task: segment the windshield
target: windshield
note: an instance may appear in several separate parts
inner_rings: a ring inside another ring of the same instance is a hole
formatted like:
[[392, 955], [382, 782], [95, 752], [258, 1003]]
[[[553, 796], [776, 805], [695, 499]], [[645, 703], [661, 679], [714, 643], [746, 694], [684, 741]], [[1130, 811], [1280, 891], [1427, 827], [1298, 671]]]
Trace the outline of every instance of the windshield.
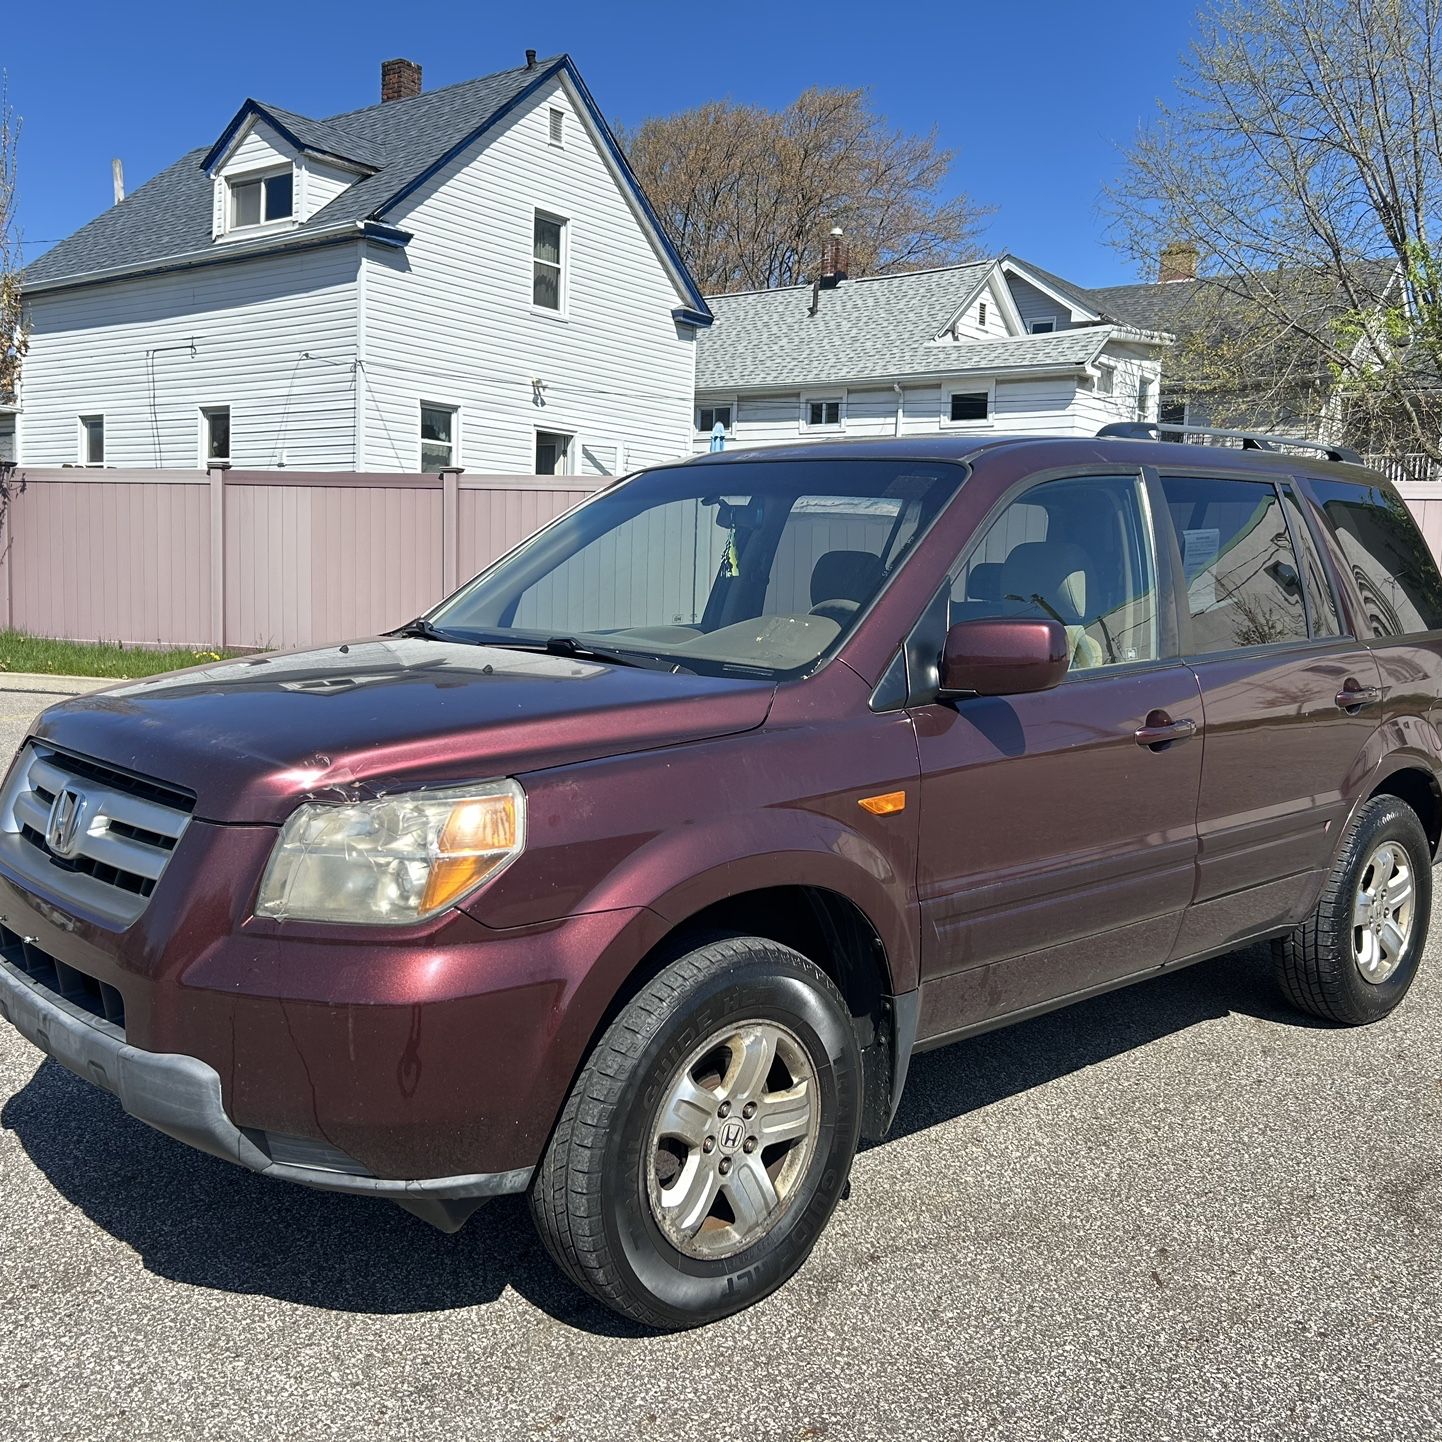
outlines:
[[660, 658], [691, 671], [716, 674], [800, 672], [839, 643], [967, 473], [953, 463], [830, 459], [707, 463], [646, 471], [599, 494], [529, 540], [430, 613], [429, 620], [441, 633], [463, 640], [543, 645], [563, 637], [579, 647]]

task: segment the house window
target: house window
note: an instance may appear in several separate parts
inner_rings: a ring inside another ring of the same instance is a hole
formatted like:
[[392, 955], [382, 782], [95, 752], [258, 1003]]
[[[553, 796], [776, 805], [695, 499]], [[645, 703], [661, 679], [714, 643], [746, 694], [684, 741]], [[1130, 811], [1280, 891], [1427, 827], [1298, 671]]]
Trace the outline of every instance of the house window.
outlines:
[[991, 394], [989, 390], [956, 392], [950, 393], [949, 418], [951, 422], [972, 422], [985, 421], [990, 418]]
[[534, 219], [533, 236], [533, 303], [536, 307], [559, 312], [563, 307], [563, 254], [565, 221], [537, 212]]
[[1099, 394], [1106, 395], [1113, 395], [1115, 387], [1115, 370], [1113, 366], [1103, 364], [1098, 367], [1097, 389]]
[[573, 437], [563, 433], [538, 431], [536, 435], [535, 474], [540, 475], [570, 474], [570, 454]]
[[721, 424], [726, 434], [732, 434], [732, 405], [727, 405], [699, 407], [697, 413], [697, 432], [704, 435], [710, 435], [717, 423]]
[[230, 423], [230, 406], [202, 407], [201, 414], [201, 461], [203, 466], [229, 461], [231, 454]]
[[978, 323], [980, 327], [985, 328], [987, 324], [987, 303], [984, 301], [979, 304], [978, 313]]
[[1029, 324], [1029, 330], [1031, 334], [1045, 334], [1054, 332], [1057, 328], [1057, 324], [1054, 318], [1032, 320]]
[[100, 415], [79, 417], [79, 464], [86, 466], [102, 466], [105, 460], [104, 417]]
[[549, 142], [552, 146], [561, 147], [564, 143], [564, 127], [565, 115], [564, 111], [558, 108], [552, 107], [549, 111]]
[[456, 463], [457, 409], [453, 407], [435, 406], [423, 404], [420, 409], [420, 467], [422, 472], [433, 473], [453, 467]]
[[288, 170], [270, 175], [230, 182], [231, 214], [231, 228], [260, 225], [290, 218], [293, 214], [293, 174]]
[[841, 423], [842, 401], [838, 398], [819, 398], [808, 400], [805, 404], [803, 415], [805, 425], [810, 428], [839, 428]]
[[1141, 377], [1138, 381], [1136, 403], [1136, 420], [1145, 421], [1151, 418], [1153, 383], [1149, 377]]

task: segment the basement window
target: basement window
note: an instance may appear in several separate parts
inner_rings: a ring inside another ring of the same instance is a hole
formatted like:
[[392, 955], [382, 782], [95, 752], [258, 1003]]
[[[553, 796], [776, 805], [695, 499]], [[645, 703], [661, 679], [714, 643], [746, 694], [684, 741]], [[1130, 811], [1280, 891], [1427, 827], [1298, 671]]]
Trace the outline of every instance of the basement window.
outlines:
[[267, 175], [229, 181], [231, 229], [267, 224], [293, 217], [294, 198], [293, 175], [291, 169]]

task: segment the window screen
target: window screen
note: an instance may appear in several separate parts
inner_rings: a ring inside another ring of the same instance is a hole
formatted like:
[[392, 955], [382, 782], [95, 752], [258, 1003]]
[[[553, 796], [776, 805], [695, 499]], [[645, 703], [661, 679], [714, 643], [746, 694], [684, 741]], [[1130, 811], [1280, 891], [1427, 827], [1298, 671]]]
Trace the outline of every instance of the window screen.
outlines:
[[1404, 635], [1442, 628], [1442, 582], [1426, 542], [1403, 501], [1376, 486], [1331, 480], [1314, 480], [1310, 483], [1335, 533], [1345, 561], [1354, 578], [1374, 633], [1380, 636]]
[[1307, 638], [1300, 574], [1277, 492], [1270, 483], [1228, 478], [1163, 477], [1162, 484], [1181, 551], [1187, 604], [1192, 620], [1191, 652], [1201, 654]]

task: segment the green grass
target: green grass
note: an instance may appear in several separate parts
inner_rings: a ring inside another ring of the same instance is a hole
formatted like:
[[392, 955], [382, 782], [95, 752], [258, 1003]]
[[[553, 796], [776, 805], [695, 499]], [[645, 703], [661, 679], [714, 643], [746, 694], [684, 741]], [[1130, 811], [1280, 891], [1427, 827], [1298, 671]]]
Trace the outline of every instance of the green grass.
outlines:
[[31, 673], [122, 678], [137, 678], [226, 658], [239, 653], [187, 648], [165, 649], [147, 649], [106, 642], [84, 643], [48, 639], [13, 631], [0, 631], [0, 673]]

